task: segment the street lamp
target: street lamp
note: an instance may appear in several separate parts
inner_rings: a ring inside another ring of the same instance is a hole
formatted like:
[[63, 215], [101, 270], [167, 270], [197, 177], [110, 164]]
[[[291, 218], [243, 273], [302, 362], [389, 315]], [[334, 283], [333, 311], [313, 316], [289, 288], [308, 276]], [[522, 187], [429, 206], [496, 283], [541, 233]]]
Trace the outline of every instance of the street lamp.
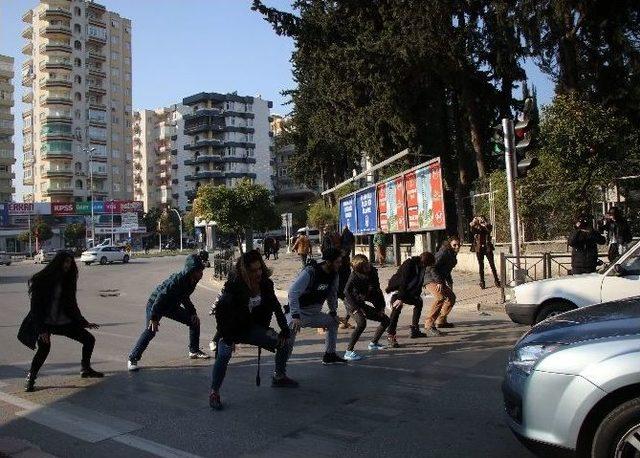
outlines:
[[169, 210], [174, 211], [177, 215], [179, 219], [180, 227], [180, 252], [184, 251], [183, 250], [183, 240], [182, 218], [179, 212], [174, 208], [169, 207]]
[[96, 148], [89, 148], [83, 147], [82, 150], [84, 153], [88, 155], [89, 161], [90, 183], [90, 193], [91, 201], [90, 205], [91, 213], [91, 231], [93, 243], [94, 247], [96, 244], [95, 230], [94, 219], [94, 207], [93, 203], [94, 203], [93, 187], [92, 166], [92, 158], [91, 153], [93, 153]]

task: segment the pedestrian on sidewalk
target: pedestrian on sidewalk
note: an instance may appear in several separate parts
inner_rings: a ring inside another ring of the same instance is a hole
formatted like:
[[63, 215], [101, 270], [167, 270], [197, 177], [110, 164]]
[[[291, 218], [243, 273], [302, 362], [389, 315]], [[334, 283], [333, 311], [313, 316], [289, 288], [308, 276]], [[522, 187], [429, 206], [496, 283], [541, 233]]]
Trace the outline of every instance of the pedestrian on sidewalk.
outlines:
[[200, 322], [196, 309], [190, 298], [203, 275], [204, 265], [200, 257], [194, 253], [186, 258], [184, 270], [173, 274], [159, 285], [152, 293], [147, 303], [146, 310], [146, 323], [145, 328], [131, 352], [128, 358], [128, 371], [135, 371], [139, 370], [138, 363], [150, 342], [155, 336], [159, 329], [160, 320], [165, 317], [189, 326], [189, 359], [209, 359], [208, 355], [199, 348]]
[[609, 246], [608, 251], [608, 259], [611, 263], [627, 251], [628, 245], [632, 240], [632, 235], [630, 227], [627, 221], [618, 207], [612, 207], [605, 215], [600, 228], [605, 231], [607, 235], [606, 239]]
[[340, 250], [341, 248], [341, 238], [339, 234], [335, 231], [333, 229], [330, 225], [326, 225], [322, 234], [321, 251], [323, 254], [325, 250], [331, 249]]
[[421, 312], [423, 307], [422, 290], [424, 277], [426, 268], [434, 265], [435, 259], [432, 253], [428, 252], [424, 252], [422, 254], [410, 258], [404, 261], [395, 274], [390, 279], [385, 292], [392, 293], [391, 300], [392, 310], [390, 316], [390, 324], [388, 328], [388, 340], [391, 347], [396, 348], [399, 346], [396, 336], [397, 325], [402, 309], [405, 304], [413, 306], [412, 323], [411, 325], [410, 338], [419, 338], [427, 336], [420, 331], [419, 325]]
[[273, 237], [269, 236], [266, 236], [263, 243], [264, 249], [264, 254], [266, 259], [269, 260], [274, 251], [274, 243], [275, 241]]
[[280, 241], [276, 238], [274, 238], [273, 245], [273, 250], [272, 254], [273, 254], [275, 260], [279, 259], [278, 258], [280, 246]]
[[[297, 387], [298, 383], [286, 376], [286, 364], [289, 354], [288, 340], [290, 336], [290, 330], [280, 304], [275, 294], [274, 285], [270, 278], [271, 273], [257, 250], [252, 250], [239, 258], [223, 289], [222, 295], [217, 302], [215, 312], [217, 331], [219, 337], [215, 361], [212, 371], [212, 380], [209, 401], [211, 407], [217, 410], [222, 408], [220, 390], [235, 346], [240, 343], [253, 345], [275, 353], [276, 366], [272, 381], [272, 387]], [[281, 331], [278, 333], [270, 327], [270, 322], [274, 314]]]
[[428, 314], [425, 321], [425, 331], [428, 336], [439, 336], [444, 335], [436, 328], [450, 328], [455, 326], [448, 322], [447, 318], [453, 307], [455, 305], [456, 297], [453, 291], [453, 281], [451, 273], [457, 262], [457, 254], [460, 248], [460, 239], [456, 236], [451, 236], [442, 246], [436, 255], [434, 268], [427, 269], [424, 283], [426, 288], [434, 298]]
[[309, 237], [305, 233], [301, 233], [297, 238], [292, 248], [293, 251], [297, 253], [300, 258], [303, 268], [306, 266], [308, 257], [311, 253], [311, 243]]
[[365, 255], [358, 254], [353, 257], [352, 264], [352, 271], [345, 287], [345, 302], [350, 315], [354, 318], [356, 325], [344, 356], [347, 361], [356, 361], [362, 359], [361, 355], [357, 354], [354, 349], [357, 342], [366, 327], [367, 319], [380, 322], [368, 347], [369, 350], [377, 350], [386, 348], [379, 344], [379, 340], [391, 322], [384, 312], [385, 303], [377, 271]]
[[[289, 304], [286, 308], [290, 320], [291, 336], [290, 348], [293, 349], [296, 336], [300, 328], [323, 328], [327, 330], [325, 337], [325, 352], [321, 362], [326, 365], [347, 362], [336, 354], [336, 346], [338, 325], [337, 312], [338, 273], [341, 263], [341, 253], [331, 247], [323, 252], [321, 264], [313, 262], [305, 267], [291, 286], [288, 293]], [[323, 305], [326, 300], [330, 313], [322, 312]]]
[[378, 265], [381, 268], [385, 266], [386, 262], [387, 237], [382, 228], [383, 227], [379, 227], [377, 232], [374, 236], [373, 243], [375, 247]]
[[76, 296], [78, 271], [73, 255], [67, 251], [59, 251], [46, 267], [32, 276], [28, 283], [30, 299], [30, 311], [23, 321], [18, 333], [18, 340], [33, 350], [37, 349], [32, 361], [30, 369], [25, 382], [25, 392], [33, 392], [36, 378], [50, 351], [52, 335], [61, 335], [82, 343], [81, 378], [101, 378], [104, 374], [93, 369], [90, 364], [96, 338], [86, 329], [98, 329], [98, 325], [90, 322], [84, 318], [79, 309]]
[[593, 229], [591, 215], [586, 212], [582, 212], [577, 219], [574, 229], [568, 239], [568, 245], [572, 247], [571, 264], [571, 274], [574, 275], [596, 272], [598, 263], [598, 245], [602, 245], [606, 244], [606, 240], [604, 236]]
[[485, 289], [486, 286], [484, 278], [484, 258], [486, 257], [492, 272], [494, 279], [495, 287], [501, 287], [496, 268], [494, 257], [494, 247], [491, 239], [492, 225], [488, 222], [484, 216], [475, 216], [470, 225], [473, 238], [471, 250], [476, 253], [479, 269], [480, 282], [479, 284], [481, 289]]
[[348, 226], [344, 226], [343, 231], [340, 237], [340, 249], [342, 256], [342, 261], [339, 273], [339, 277], [338, 298], [344, 302], [346, 314], [344, 318], [339, 318], [340, 324], [340, 329], [352, 329], [355, 327], [349, 323], [349, 311], [345, 301], [345, 287], [351, 273], [351, 261], [350, 257], [353, 251], [355, 244], [355, 238], [353, 234], [349, 229]]

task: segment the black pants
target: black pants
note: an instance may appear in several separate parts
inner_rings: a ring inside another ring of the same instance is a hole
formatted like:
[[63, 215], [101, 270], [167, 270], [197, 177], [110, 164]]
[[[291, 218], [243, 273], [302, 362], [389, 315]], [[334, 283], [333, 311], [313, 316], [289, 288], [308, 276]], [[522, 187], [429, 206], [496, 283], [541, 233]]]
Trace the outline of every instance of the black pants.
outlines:
[[[412, 327], [418, 328], [421, 314], [423, 306], [422, 297], [417, 297], [419, 298], [414, 298], [409, 301], [403, 301], [403, 304], [413, 305], [412, 323]], [[388, 328], [388, 334], [395, 335], [399, 318], [403, 307], [402, 306], [397, 308], [393, 309], [390, 315], [390, 324]], [[397, 296], [394, 294], [391, 299], [391, 305], [397, 300]]]
[[390, 319], [385, 314], [380, 312], [375, 308], [366, 304], [360, 308], [349, 310], [351, 316], [356, 321], [356, 326], [351, 336], [350, 342], [347, 348], [348, 351], [352, 351], [366, 327], [367, 319], [379, 322], [381, 322], [375, 332], [371, 342], [377, 343], [387, 327], [390, 325]]
[[483, 250], [476, 253], [479, 269], [480, 282], [483, 286], [485, 282], [484, 279], [484, 257], [486, 257], [488, 261], [490, 267], [493, 274], [494, 280], [497, 284], [499, 282], [499, 278], [496, 269], [493, 251], [489, 252]]
[[[82, 354], [81, 365], [82, 369], [86, 369], [90, 367], [90, 362], [95, 343], [95, 337], [83, 327], [78, 324], [66, 324], [68, 325], [48, 326], [48, 332], [52, 335], [61, 335], [77, 341], [83, 345], [82, 350]], [[30, 372], [31, 377], [35, 378], [46, 359], [49, 353], [51, 347], [50, 343], [46, 343], [39, 339], [37, 343], [37, 350], [32, 361]]]

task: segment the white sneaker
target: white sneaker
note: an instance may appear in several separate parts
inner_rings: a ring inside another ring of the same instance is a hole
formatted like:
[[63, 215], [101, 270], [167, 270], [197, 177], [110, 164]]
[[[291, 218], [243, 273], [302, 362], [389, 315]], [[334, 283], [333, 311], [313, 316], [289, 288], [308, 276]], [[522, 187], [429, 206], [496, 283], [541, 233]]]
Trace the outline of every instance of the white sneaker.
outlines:
[[368, 345], [368, 349], [371, 350], [382, 350], [386, 348], [385, 346], [378, 343], [370, 342]]
[[200, 350], [196, 351], [198, 352], [189, 352], [189, 358], [194, 359], [209, 359], [210, 357], [209, 355]]
[[137, 362], [130, 360], [128, 360], [127, 363], [127, 367], [128, 371], [138, 371], [139, 369]]
[[209, 342], [209, 347], [211, 352], [215, 352], [217, 347], [217, 346], [216, 342], [212, 340], [212, 341]]
[[345, 360], [350, 361], [358, 361], [362, 359], [364, 357], [358, 354], [354, 351], [345, 351], [344, 358]]

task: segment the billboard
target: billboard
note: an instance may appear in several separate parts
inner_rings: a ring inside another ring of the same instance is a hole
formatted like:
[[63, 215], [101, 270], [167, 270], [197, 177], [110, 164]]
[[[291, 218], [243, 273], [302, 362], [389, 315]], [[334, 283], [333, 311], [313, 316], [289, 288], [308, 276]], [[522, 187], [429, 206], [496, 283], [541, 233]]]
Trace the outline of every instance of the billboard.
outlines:
[[346, 226], [354, 233], [356, 226], [356, 220], [354, 204], [354, 194], [342, 198], [339, 203], [339, 232]]
[[52, 215], [56, 216], [61, 215], [71, 215], [75, 214], [75, 208], [74, 203], [52, 203], [51, 206]]
[[441, 230], [445, 228], [444, 200], [440, 161], [436, 160], [419, 167], [405, 174], [405, 180], [407, 204], [408, 229], [410, 231]]
[[9, 223], [9, 221], [8, 204], [4, 203], [0, 203], [0, 226], [7, 226]]
[[406, 231], [406, 206], [404, 176], [399, 176], [377, 185], [378, 194], [377, 192], [378, 219], [380, 227], [386, 232], [401, 232]]
[[360, 191], [355, 194], [356, 222], [356, 229], [353, 233], [362, 234], [373, 233], [377, 231], [377, 220], [376, 189], [375, 185]]

